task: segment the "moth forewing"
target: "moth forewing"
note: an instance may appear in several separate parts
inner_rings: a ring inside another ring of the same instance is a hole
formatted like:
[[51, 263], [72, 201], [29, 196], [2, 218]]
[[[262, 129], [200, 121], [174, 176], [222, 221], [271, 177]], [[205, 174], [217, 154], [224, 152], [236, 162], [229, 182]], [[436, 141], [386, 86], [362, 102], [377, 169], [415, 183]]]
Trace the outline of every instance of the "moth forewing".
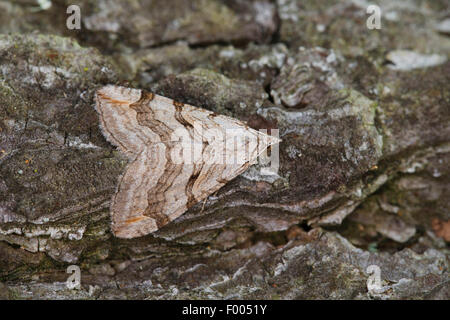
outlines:
[[130, 162], [119, 179], [117, 189], [111, 200], [112, 231], [117, 237], [132, 238], [146, 235], [159, 229], [182, 214], [191, 206], [204, 199], [241, 173], [257, 160], [258, 155], [270, 145], [279, 142], [277, 138], [264, 134], [250, 128], [241, 121], [188, 105], [145, 91], [109, 85], [97, 91], [96, 106], [102, 131], [108, 141], [130, 156]]

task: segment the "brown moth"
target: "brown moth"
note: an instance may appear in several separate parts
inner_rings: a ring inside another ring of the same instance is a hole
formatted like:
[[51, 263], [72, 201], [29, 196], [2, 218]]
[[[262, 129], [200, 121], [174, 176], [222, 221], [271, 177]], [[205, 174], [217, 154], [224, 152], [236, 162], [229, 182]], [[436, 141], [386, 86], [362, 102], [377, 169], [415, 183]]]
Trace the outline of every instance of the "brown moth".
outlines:
[[253, 130], [241, 121], [203, 109], [180, 103], [152, 93], [141, 90], [109, 85], [98, 90], [96, 94], [96, 109], [99, 115], [101, 129], [107, 140], [128, 156], [130, 161], [121, 177], [111, 203], [112, 231], [117, 238], [132, 238], [142, 236], [155, 231], [183, 214], [187, 209], [216, 191], [229, 181], [245, 171], [267, 147], [280, 141], [278, 138]]

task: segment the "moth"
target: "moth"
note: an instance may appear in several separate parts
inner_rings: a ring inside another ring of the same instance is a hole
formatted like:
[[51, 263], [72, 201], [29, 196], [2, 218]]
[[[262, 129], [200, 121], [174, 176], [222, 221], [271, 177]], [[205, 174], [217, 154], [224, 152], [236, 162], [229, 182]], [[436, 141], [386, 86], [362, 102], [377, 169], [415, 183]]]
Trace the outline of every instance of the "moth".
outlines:
[[116, 191], [111, 200], [111, 230], [117, 238], [131, 238], [143, 236], [156, 231], [179, 216], [196, 203], [205, 199], [256, 162], [257, 158], [268, 146], [278, 143], [279, 139], [250, 128], [244, 123], [235, 119], [173, 100], [144, 90], [109, 85], [97, 90], [95, 100], [101, 130], [107, 140], [129, 157], [129, 162], [124, 172], [119, 178]]

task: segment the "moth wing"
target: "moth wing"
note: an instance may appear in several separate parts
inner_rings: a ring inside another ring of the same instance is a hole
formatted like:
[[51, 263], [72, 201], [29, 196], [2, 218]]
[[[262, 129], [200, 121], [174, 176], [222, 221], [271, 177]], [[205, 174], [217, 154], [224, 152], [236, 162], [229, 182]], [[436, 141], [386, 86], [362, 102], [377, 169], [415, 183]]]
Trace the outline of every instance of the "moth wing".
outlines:
[[[170, 99], [156, 95], [154, 101], [159, 107], [160, 114], [157, 119], [164, 122], [173, 130], [181, 126], [180, 132], [189, 138], [177, 140], [187, 156], [184, 165], [194, 164], [194, 168], [190, 168], [191, 176], [186, 180], [179, 181], [186, 184], [185, 192], [187, 197], [186, 209], [190, 207], [218, 190], [228, 182], [245, 171], [248, 167], [256, 162], [259, 155], [269, 146], [279, 142], [278, 138], [263, 133], [250, 128], [244, 123], [239, 120], [186, 104], [177, 103]], [[171, 221], [180, 215], [178, 211], [173, 211], [169, 214]], [[167, 189], [168, 194], [179, 191], [176, 186], [175, 190]], [[166, 114], [170, 115], [169, 119], [165, 120]]]

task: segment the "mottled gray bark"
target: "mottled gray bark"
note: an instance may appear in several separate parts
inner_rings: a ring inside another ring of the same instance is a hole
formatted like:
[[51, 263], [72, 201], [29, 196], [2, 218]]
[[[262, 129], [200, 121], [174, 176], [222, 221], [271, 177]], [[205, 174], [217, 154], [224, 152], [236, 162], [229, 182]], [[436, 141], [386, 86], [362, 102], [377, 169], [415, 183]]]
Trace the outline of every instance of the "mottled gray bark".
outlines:
[[[0, 105], [0, 298], [87, 298], [155, 298], [352, 299], [393, 298], [449, 299], [450, 178], [450, 39], [442, 22], [449, 9], [448, 1], [374, 1], [383, 8], [382, 30], [369, 30], [366, 26], [366, 7], [353, 1], [179, 1], [177, 6], [164, 1], [129, 2], [81, 1], [82, 29], [70, 31], [65, 26], [67, 1], [54, 1], [50, 9], [36, 12], [29, 3], [0, 1]], [[154, 234], [130, 240], [116, 239], [110, 232], [109, 204], [128, 159], [105, 140], [99, 128], [93, 101], [94, 91], [105, 84], [125, 84], [146, 89], [173, 99], [244, 120], [253, 128], [278, 128], [280, 132], [280, 168], [276, 176], [262, 176], [257, 165], [232, 181], [215, 194]], [[81, 267], [81, 289], [69, 291], [65, 284], [69, 264]], [[379, 265], [383, 288], [376, 292], [367, 289], [369, 265]]]

